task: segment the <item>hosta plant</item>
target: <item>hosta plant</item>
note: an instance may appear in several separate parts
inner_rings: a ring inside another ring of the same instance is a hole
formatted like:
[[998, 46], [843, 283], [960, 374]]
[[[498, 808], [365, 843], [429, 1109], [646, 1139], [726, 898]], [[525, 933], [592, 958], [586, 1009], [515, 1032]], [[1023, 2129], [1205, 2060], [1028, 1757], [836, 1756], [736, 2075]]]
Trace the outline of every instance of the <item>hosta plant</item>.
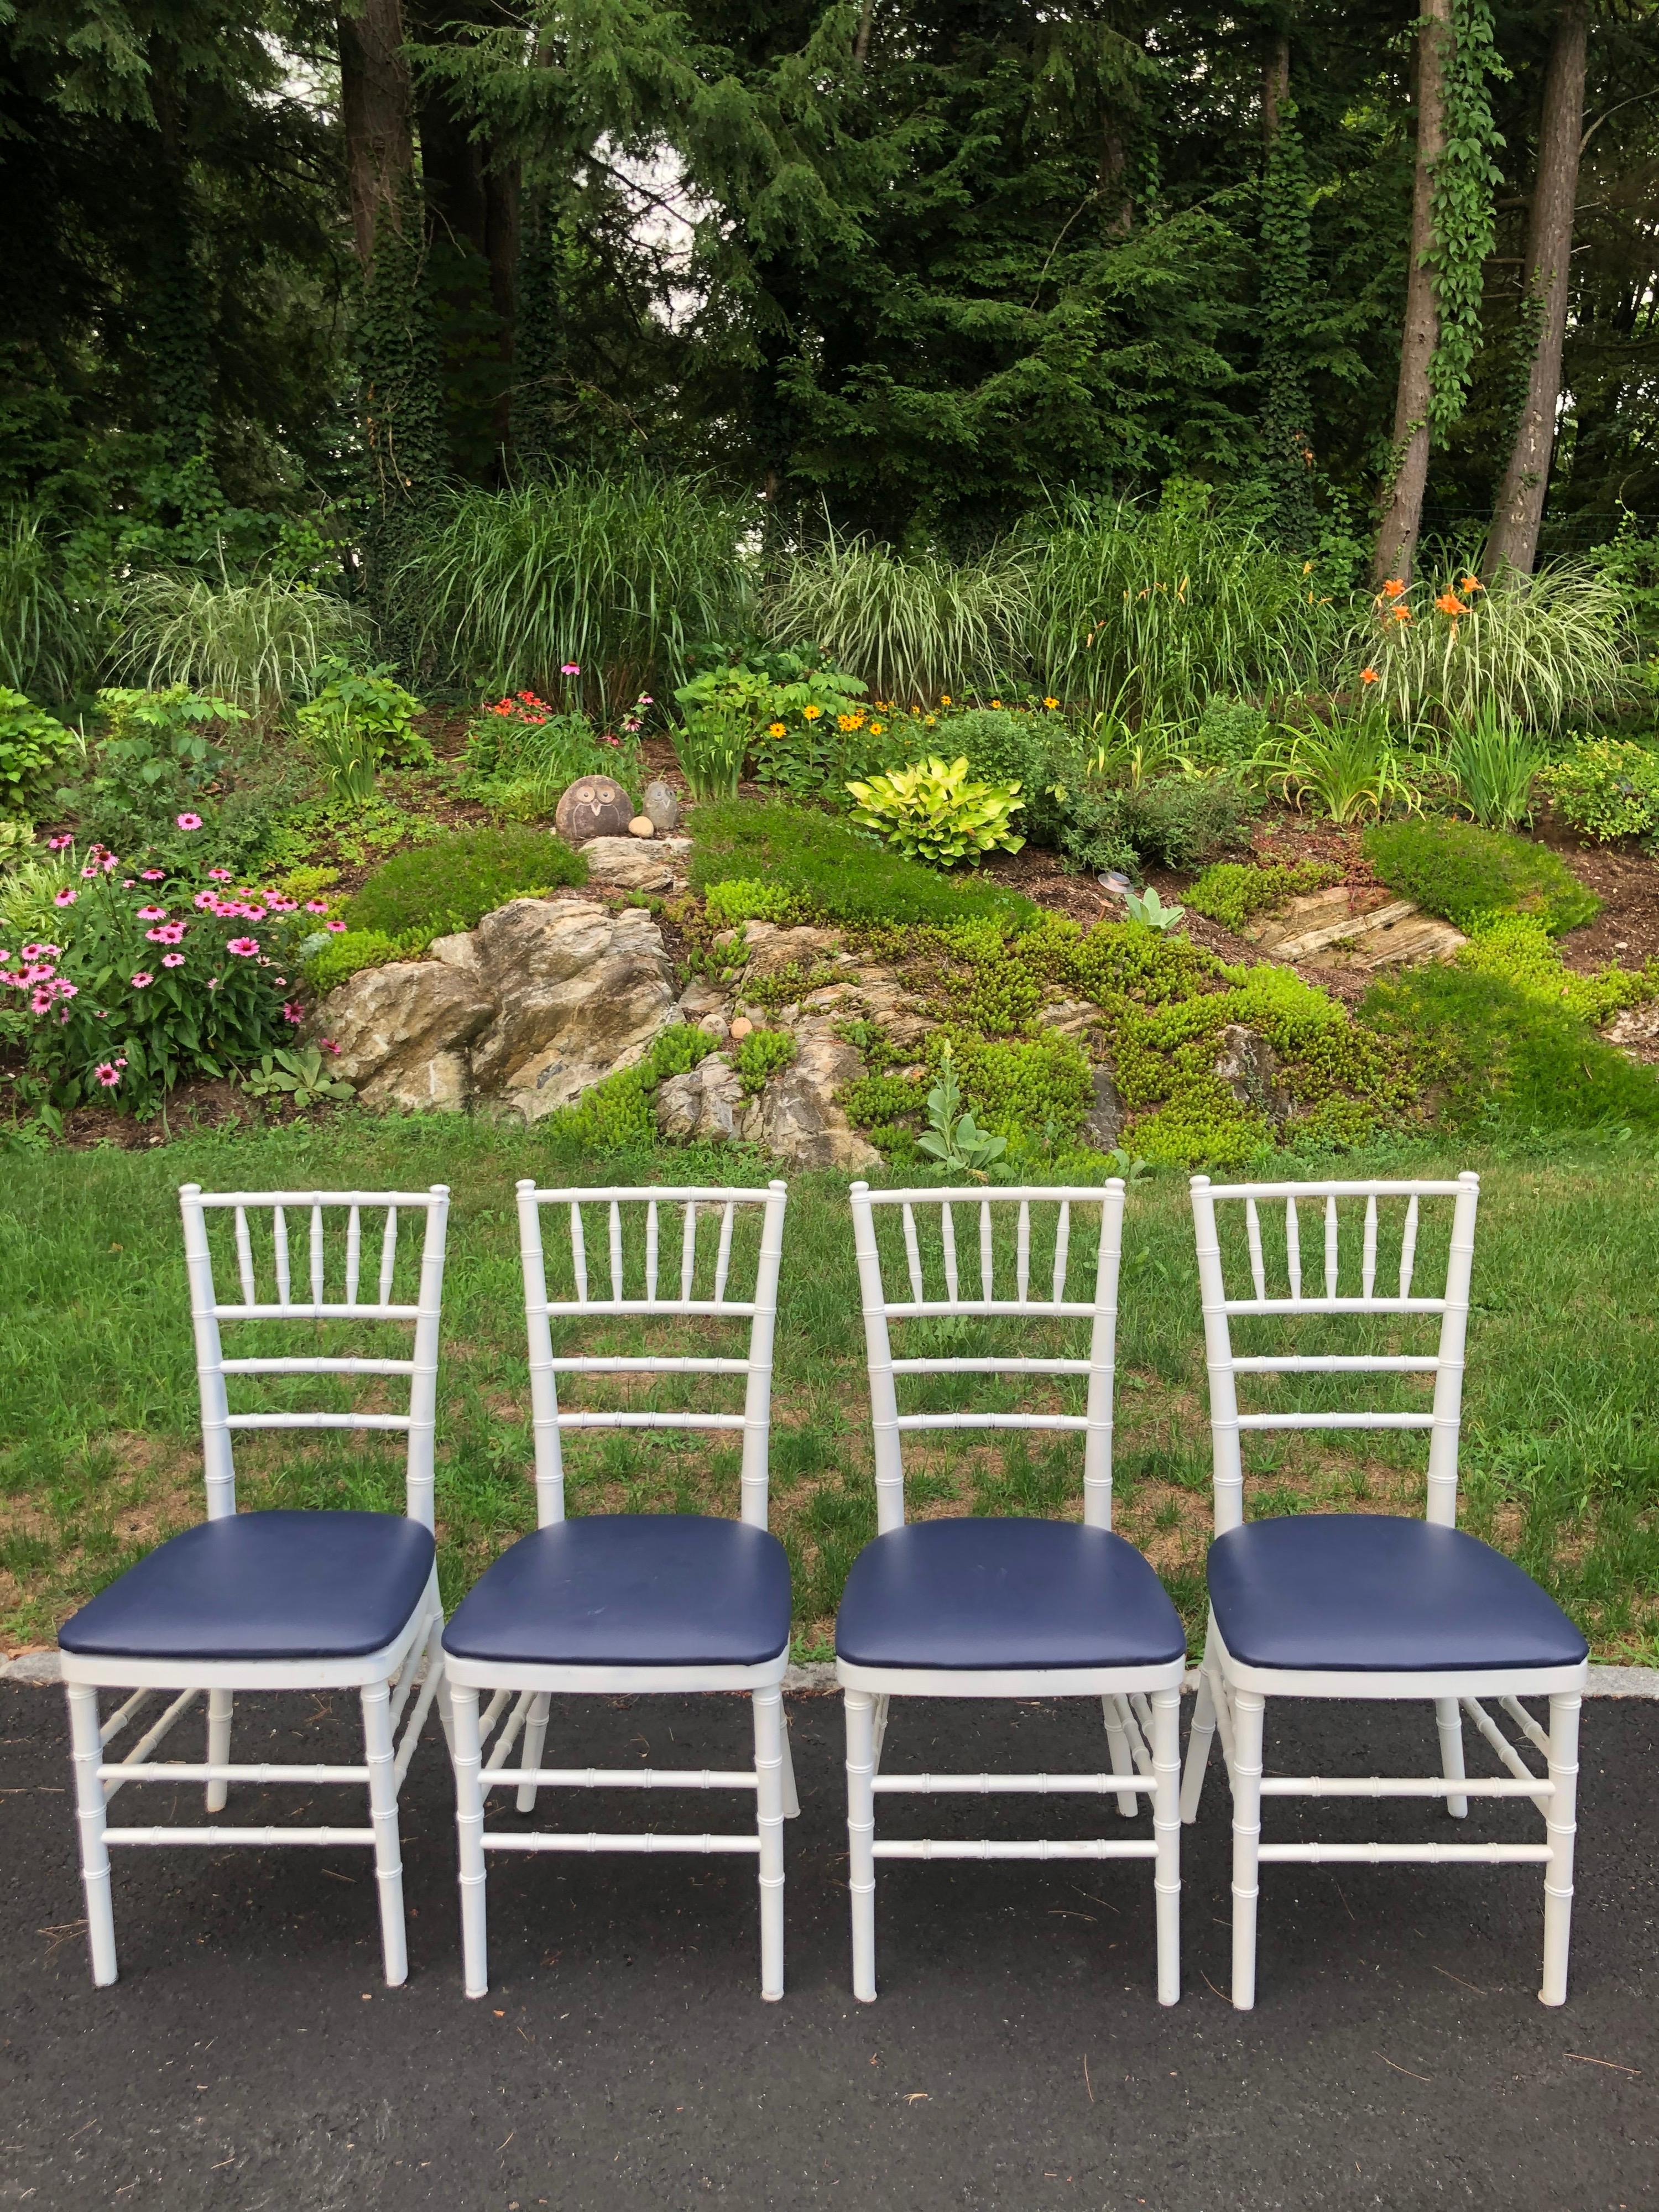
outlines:
[[1025, 841], [1012, 827], [1013, 817], [1024, 808], [1019, 785], [972, 782], [966, 756], [949, 763], [935, 757], [846, 787], [857, 802], [852, 817], [908, 857], [944, 868], [965, 859], [975, 866], [982, 854], [994, 850], [1019, 851]]

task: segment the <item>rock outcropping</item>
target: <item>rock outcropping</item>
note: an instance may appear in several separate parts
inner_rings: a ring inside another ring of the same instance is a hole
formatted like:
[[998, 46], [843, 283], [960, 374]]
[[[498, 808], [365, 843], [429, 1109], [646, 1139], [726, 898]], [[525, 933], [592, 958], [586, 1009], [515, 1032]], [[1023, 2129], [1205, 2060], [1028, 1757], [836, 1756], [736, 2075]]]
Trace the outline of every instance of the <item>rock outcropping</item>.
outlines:
[[592, 1084], [639, 1060], [664, 1029], [680, 1021], [672, 964], [656, 922], [641, 908], [610, 909], [580, 901], [524, 898], [487, 915], [475, 930], [436, 941], [430, 959], [362, 970], [325, 1000], [312, 1026], [339, 1047], [337, 1069], [369, 1105], [407, 1110], [478, 1110], [533, 1121], [574, 1100]]

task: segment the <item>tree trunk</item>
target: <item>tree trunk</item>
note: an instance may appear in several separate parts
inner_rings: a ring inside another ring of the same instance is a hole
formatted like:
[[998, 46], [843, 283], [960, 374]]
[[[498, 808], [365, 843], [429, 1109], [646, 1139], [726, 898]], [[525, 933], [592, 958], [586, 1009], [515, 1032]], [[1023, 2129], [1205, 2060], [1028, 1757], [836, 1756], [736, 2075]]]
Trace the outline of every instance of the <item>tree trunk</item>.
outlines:
[[342, 118], [346, 143], [349, 203], [358, 258], [366, 278], [371, 271], [377, 235], [383, 221], [399, 229], [413, 177], [414, 156], [410, 78], [403, 54], [404, 32], [400, 0], [362, 0], [352, 13], [342, 7], [337, 18], [342, 89]]
[[1374, 578], [1379, 584], [1392, 576], [1408, 580], [1421, 521], [1429, 460], [1430, 367], [1438, 338], [1438, 316], [1428, 254], [1433, 242], [1431, 198], [1434, 167], [1444, 149], [1443, 54], [1450, 33], [1450, 0], [1423, 0], [1416, 57], [1416, 143], [1408, 276], [1393, 439], [1393, 473], [1385, 489], [1374, 560]]
[[1262, 105], [1263, 137], [1270, 147], [1277, 134], [1281, 110], [1289, 95], [1290, 47], [1288, 36], [1282, 33], [1276, 37], [1264, 65]]
[[1524, 298], [1534, 305], [1539, 323], [1526, 395], [1495, 509], [1487, 557], [1491, 568], [1504, 563], [1528, 574], [1534, 568], [1552, 459], [1559, 397], [1583, 111], [1588, 28], [1586, 0], [1567, 0], [1557, 20], [1545, 78], [1536, 180], [1530, 213]]

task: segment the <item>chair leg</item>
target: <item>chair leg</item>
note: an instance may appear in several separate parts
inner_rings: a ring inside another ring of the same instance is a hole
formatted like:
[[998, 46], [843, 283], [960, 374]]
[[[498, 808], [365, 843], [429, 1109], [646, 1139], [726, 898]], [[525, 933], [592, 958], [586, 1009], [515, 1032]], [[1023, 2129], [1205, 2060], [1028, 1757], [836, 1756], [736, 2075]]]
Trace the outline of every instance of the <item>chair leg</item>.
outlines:
[[1180, 1920], [1181, 1765], [1179, 1733], [1180, 1691], [1172, 1688], [1152, 1692], [1154, 1794], [1153, 1814], [1157, 1852], [1155, 1869], [1158, 1997], [1161, 2004], [1174, 2005], [1180, 1997]]
[[1232, 1926], [1232, 2002], [1237, 2009], [1253, 2009], [1255, 2000], [1264, 1697], [1259, 1692], [1237, 1689], [1232, 1698], [1233, 1759], [1230, 1766], [1233, 1805]]
[[775, 1686], [752, 1692], [757, 1783], [763, 1999], [781, 2001], [784, 1987], [784, 1889], [783, 1821], [785, 1818], [783, 1778], [785, 1756], [781, 1687]]
[[[1133, 1771], [1132, 1755], [1120, 1700], [1109, 1695], [1103, 1695], [1101, 1702], [1113, 1773], [1126, 1774]], [[1116, 1796], [1117, 1810], [1123, 1818], [1133, 1818], [1139, 1810], [1138, 1793], [1121, 1790]]]
[[488, 1993], [486, 1857], [483, 1840], [484, 1811], [480, 1781], [479, 1702], [477, 1690], [452, 1684], [448, 1685], [452, 1714], [465, 1987], [468, 1998], [481, 1998]]
[[1216, 1687], [1208, 1666], [1207, 1651], [1200, 1678], [1181, 1791], [1181, 1812], [1183, 1823], [1191, 1824], [1195, 1820], [1204, 1784], [1206, 1766], [1216, 1728]]
[[781, 1734], [782, 1767], [783, 1811], [787, 1820], [799, 1817], [800, 1808], [793, 1763], [787, 1711], [784, 1709]]
[[[207, 1757], [209, 1765], [224, 1764], [228, 1760], [231, 1746], [234, 1694], [229, 1689], [213, 1688], [209, 1691], [209, 1706], [207, 1720]], [[228, 1783], [222, 1779], [210, 1780], [205, 1786], [205, 1809], [210, 1813], [223, 1810], [228, 1802]]]
[[[524, 1730], [522, 1765], [527, 1770], [535, 1770], [542, 1765], [550, 1708], [550, 1693], [544, 1692], [534, 1694]], [[516, 1801], [517, 1810], [527, 1814], [534, 1810], [538, 1790], [534, 1783], [526, 1782], [519, 1786]]]
[[889, 1695], [884, 1694], [875, 1698], [872, 1732], [872, 1775], [879, 1773], [885, 1735], [888, 1724], [890, 1700]]
[[1547, 1830], [1552, 1856], [1546, 1868], [1544, 1959], [1540, 2001], [1548, 2006], [1559, 2006], [1565, 2002], [1573, 1893], [1580, 1695], [1574, 1693], [1552, 1696], [1547, 1774], [1556, 1793], [1547, 1801]]
[[90, 1685], [71, 1684], [67, 1690], [72, 1745], [72, 1763], [76, 1799], [82, 1873], [87, 1910], [88, 1942], [94, 1985], [109, 1987], [118, 1978], [108, 1851], [105, 1839], [106, 1807], [104, 1787], [97, 1771], [102, 1758], [97, 1687]]
[[877, 1996], [875, 1970], [875, 1917], [873, 1697], [868, 1692], [848, 1688], [844, 1693], [847, 1751], [848, 1821], [854, 1994], [860, 2002], [873, 2002]]
[[[1436, 1716], [1441, 1748], [1443, 1776], [1449, 1781], [1464, 1779], [1465, 1772], [1462, 1707], [1456, 1697], [1436, 1698]], [[1444, 1802], [1449, 1816], [1460, 1820], [1468, 1816], [1468, 1801], [1465, 1795], [1449, 1795]]]
[[383, 1682], [366, 1685], [362, 1692], [365, 1748], [386, 1982], [392, 1988], [406, 1982], [408, 1971], [394, 1746], [391, 1718], [390, 1685]]

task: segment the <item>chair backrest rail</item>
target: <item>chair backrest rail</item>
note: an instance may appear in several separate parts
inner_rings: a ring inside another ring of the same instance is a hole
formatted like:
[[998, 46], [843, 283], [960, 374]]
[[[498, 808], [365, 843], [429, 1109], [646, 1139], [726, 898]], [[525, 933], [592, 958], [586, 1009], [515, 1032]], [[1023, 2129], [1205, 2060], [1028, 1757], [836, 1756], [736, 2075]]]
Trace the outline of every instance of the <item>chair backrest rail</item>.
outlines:
[[[521, 1261], [526, 1316], [538, 1526], [564, 1518], [562, 1431], [609, 1429], [735, 1431], [742, 1432], [741, 1516], [753, 1525], [766, 1526], [771, 1376], [786, 1186], [779, 1180], [757, 1188], [647, 1186], [544, 1188], [527, 1177], [517, 1185]], [[748, 1357], [743, 1358], [670, 1355], [555, 1355], [552, 1324], [604, 1317], [701, 1318], [749, 1322]], [[611, 1408], [561, 1411], [556, 1380], [560, 1375], [744, 1376], [744, 1409], [741, 1414]], [[543, 1236], [543, 1208], [560, 1208], [568, 1220], [574, 1296], [557, 1299], [550, 1294]], [[759, 1209], [761, 1231], [752, 1297], [728, 1297], [737, 1224], [745, 1209]], [[605, 1210], [605, 1261], [611, 1296], [593, 1297], [586, 1209], [597, 1206]], [[693, 1296], [699, 1269], [698, 1233], [702, 1218], [720, 1218], [710, 1296]], [[664, 1285], [665, 1207], [682, 1209], [677, 1296]], [[643, 1259], [624, 1234], [624, 1214], [631, 1207], [643, 1215]], [[629, 1278], [636, 1264], [644, 1296], [628, 1296]]]
[[[1041, 1431], [1084, 1434], [1084, 1518], [1091, 1525], [1110, 1527], [1112, 1408], [1117, 1291], [1124, 1187], [1121, 1178], [1097, 1186], [875, 1191], [856, 1182], [851, 1194], [869, 1372], [879, 1529], [886, 1533], [904, 1519], [902, 1437], [908, 1432]], [[1092, 1324], [1088, 1354], [1071, 1358], [981, 1356], [894, 1358], [889, 1323], [936, 1319], [1086, 1321]], [[899, 1413], [896, 1390], [902, 1376], [948, 1375], [1087, 1377], [1087, 1413], [1054, 1413], [1039, 1410]], [[1066, 1294], [1073, 1245], [1073, 1211], [1080, 1205], [1098, 1209], [1101, 1225], [1092, 1299]], [[878, 1207], [897, 1208], [907, 1297], [888, 1296], [876, 1225]], [[938, 1216], [937, 1264], [942, 1270], [945, 1296], [930, 1297], [918, 1215], [926, 1211]], [[1040, 1269], [1034, 1248], [1033, 1207], [1055, 1207], [1053, 1261]], [[1012, 1216], [1012, 1283], [1005, 1243], [999, 1283], [998, 1211]], [[959, 1215], [971, 1230], [965, 1257], [958, 1239]]]
[[[1239, 1440], [1243, 1432], [1314, 1431], [1428, 1431], [1430, 1437], [1425, 1510], [1431, 1522], [1455, 1525], [1462, 1380], [1479, 1183], [1473, 1173], [1449, 1181], [1216, 1185], [1195, 1175], [1192, 1189], [1211, 1397], [1216, 1529], [1224, 1534], [1243, 1518], [1243, 1477]], [[1435, 1316], [1440, 1323], [1435, 1354], [1236, 1354], [1232, 1347], [1232, 1318], [1276, 1319], [1373, 1316]], [[1339, 1410], [1304, 1413], [1239, 1413], [1236, 1384], [1241, 1374], [1431, 1374], [1435, 1389], [1431, 1412]], [[1423, 1200], [1454, 1200], [1443, 1292], [1437, 1297], [1413, 1296]], [[1241, 1201], [1253, 1297], [1228, 1297], [1217, 1218], [1218, 1204]], [[1260, 1206], [1284, 1202], [1284, 1261], [1290, 1297], [1270, 1296]], [[1341, 1295], [1342, 1231], [1339, 1200], [1364, 1200], [1358, 1257], [1359, 1296]], [[1381, 1203], [1402, 1203], [1397, 1295], [1378, 1288]], [[1322, 1296], [1304, 1293], [1303, 1203], [1319, 1206], [1322, 1216]]]
[[[187, 1183], [179, 1191], [200, 1390], [209, 1517], [225, 1517], [236, 1510], [232, 1437], [236, 1431], [384, 1431], [405, 1434], [405, 1510], [428, 1527], [433, 1525], [436, 1373], [448, 1203], [447, 1187], [435, 1184], [424, 1193], [289, 1191], [206, 1193]], [[225, 1358], [220, 1324], [234, 1321], [404, 1322], [413, 1325], [412, 1356], [406, 1359], [355, 1355]], [[410, 1387], [408, 1409], [401, 1413], [333, 1412], [312, 1409], [231, 1414], [226, 1387], [230, 1376], [279, 1376], [407, 1377]], [[419, 1217], [425, 1224], [416, 1300], [392, 1302], [400, 1212]], [[207, 1228], [210, 1213], [231, 1212], [238, 1300], [220, 1299]], [[368, 1210], [384, 1213], [376, 1298], [362, 1300], [362, 1213]], [[344, 1212], [343, 1298], [327, 1296], [328, 1224]], [[252, 1215], [270, 1216], [269, 1265], [276, 1301], [261, 1298]], [[289, 1230], [289, 1214], [307, 1217], [298, 1299]]]

